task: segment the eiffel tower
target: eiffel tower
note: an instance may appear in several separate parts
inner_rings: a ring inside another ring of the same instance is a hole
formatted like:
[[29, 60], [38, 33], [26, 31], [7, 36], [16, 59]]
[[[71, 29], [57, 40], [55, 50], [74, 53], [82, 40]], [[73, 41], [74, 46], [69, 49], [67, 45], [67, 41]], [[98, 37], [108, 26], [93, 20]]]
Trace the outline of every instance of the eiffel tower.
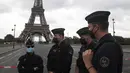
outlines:
[[[34, 3], [34, 5], [32, 9], [31, 10], [31, 15], [29, 19], [28, 23], [25, 23], [25, 27], [23, 31], [22, 32], [19, 37], [20, 39], [25, 41], [29, 39], [30, 37], [32, 39], [34, 37], [31, 37], [35, 34], [39, 34], [40, 35], [39, 37], [39, 41], [41, 41], [41, 37], [40, 36], [43, 36], [45, 38], [46, 42], [47, 42], [51, 41], [52, 35], [49, 29], [49, 25], [47, 24], [44, 14], [45, 9], [44, 11], [43, 7], [43, 3], [42, 0], [35, 0]], [[34, 23], [35, 19], [37, 16], [40, 18], [40, 24], [36, 24]]]

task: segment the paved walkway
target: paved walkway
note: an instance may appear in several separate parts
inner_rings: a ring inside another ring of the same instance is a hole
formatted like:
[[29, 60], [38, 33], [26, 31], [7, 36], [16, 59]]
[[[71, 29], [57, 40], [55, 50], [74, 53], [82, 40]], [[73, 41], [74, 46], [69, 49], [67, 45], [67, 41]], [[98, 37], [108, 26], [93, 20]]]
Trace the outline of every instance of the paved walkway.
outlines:
[[12, 46], [4, 47], [0, 47], [0, 54], [8, 52], [14, 50], [21, 48], [21, 46], [20, 45], [16, 45], [14, 49]]

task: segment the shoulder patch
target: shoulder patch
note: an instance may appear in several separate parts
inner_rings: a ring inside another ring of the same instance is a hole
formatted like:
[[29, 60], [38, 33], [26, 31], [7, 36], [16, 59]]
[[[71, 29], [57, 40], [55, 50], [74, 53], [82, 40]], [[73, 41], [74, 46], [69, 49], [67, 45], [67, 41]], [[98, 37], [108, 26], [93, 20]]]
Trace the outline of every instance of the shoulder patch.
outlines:
[[110, 62], [109, 58], [108, 58], [104, 56], [105, 57], [101, 57], [100, 59], [100, 63], [101, 67], [105, 67], [104, 68], [109, 66]]

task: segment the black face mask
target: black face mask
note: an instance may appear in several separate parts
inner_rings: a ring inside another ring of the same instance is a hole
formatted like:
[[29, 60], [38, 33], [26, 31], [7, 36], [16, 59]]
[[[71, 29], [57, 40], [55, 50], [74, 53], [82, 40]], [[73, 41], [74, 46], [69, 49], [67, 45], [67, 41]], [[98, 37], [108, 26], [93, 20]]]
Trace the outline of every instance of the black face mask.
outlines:
[[86, 40], [82, 38], [81, 37], [80, 42], [82, 45], [87, 45], [87, 41], [84, 41]]
[[91, 38], [94, 39], [96, 38], [93, 32], [92, 31], [94, 30], [90, 31], [91, 35]]
[[57, 38], [53, 38], [52, 42], [58, 44], [59, 42]]

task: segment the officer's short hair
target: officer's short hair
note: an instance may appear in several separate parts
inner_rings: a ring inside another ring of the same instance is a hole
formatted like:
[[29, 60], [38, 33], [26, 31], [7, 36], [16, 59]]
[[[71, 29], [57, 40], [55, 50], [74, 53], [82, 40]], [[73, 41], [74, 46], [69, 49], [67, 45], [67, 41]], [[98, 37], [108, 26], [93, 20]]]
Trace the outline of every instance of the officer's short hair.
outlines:
[[109, 22], [100, 22], [96, 23], [91, 23], [95, 26], [96, 24], [99, 25], [100, 29], [100, 30], [104, 31], [108, 30], [109, 24]]
[[30, 39], [28, 39], [26, 43], [26, 46], [34, 46], [34, 42]]

